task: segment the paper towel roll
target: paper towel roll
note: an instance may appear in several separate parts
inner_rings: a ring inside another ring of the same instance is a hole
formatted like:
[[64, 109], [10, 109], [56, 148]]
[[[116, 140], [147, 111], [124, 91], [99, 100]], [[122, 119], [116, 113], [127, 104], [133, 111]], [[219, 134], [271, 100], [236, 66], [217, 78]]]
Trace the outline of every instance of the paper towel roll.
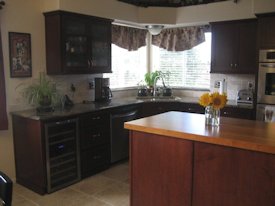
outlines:
[[225, 83], [226, 85], [225, 80], [225, 79], [221, 81], [220, 82], [219, 93], [221, 94], [225, 93], [226, 88], [224, 87], [226, 87]]

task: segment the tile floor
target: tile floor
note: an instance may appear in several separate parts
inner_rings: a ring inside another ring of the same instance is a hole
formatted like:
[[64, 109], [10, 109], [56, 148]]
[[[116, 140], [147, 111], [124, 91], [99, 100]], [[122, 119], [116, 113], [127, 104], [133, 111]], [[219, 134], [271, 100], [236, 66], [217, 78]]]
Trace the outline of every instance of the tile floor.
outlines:
[[13, 197], [13, 206], [129, 206], [129, 175], [128, 171], [129, 169], [128, 162], [124, 162], [113, 166], [109, 169], [91, 177], [85, 179], [73, 185], [53, 193], [42, 196], [29, 190], [26, 188], [18, 184], [14, 184]]

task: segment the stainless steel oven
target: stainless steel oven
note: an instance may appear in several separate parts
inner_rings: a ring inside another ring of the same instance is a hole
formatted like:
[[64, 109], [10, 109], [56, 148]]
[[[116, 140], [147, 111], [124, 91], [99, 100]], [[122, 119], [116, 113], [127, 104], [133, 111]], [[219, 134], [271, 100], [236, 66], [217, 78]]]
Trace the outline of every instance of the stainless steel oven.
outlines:
[[259, 61], [258, 85], [258, 91], [257, 102], [261, 104], [275, 104], [275, 50], [260, 50]]

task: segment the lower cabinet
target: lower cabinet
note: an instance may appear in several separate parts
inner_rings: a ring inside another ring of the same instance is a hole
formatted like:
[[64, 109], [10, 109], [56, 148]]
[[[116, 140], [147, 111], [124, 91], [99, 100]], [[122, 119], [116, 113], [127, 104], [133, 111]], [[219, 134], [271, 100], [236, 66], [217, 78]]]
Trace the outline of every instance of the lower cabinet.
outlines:
[[163, 206], [171, 205], [176, 206], [263, 206], [275, 206], [275, 155], [229, 147], [180, 139], [164, 136], [134, 131], [130, 131], [131, 158], [130, 162], [131, 186], [131, 206], [150, 206], [154, 205]]
[[102, 145], [104, 146], [100, 146], [85, 150], [84, 149], [81, 153], [81, 170], [82, 168], [81, 177], [83, 178], [87, 177], [104, 170], [108, 168], [110, 164], [110, 149], [109, 145]]
[[275, 155], [221, 146], [195, 142], [194, 151], [194, 162], [193, 185], [193, 206], [234, 206], [275, 206]]
[[228, 117], [244, 119], [248, 119], [252, 120], [255, 119], [255, 110], [253, 109], [246, 108], [230, 107], [226, 107], [221, 110], [221, 116]]
[[93, 113], [84, 114], [80, 116], [80, 147], [81, 169], [81, 177], [84, 178], [92, 175], [106, 169], [110, 166], [110, 132], [109, 113], [105, 112], [91, 112]]
[[130, 206], [191, 206], [192, 194], [192, 166], [193, 144], [191, 141], [150, 134], [139, 132], [131, 132], [130, 140], [131, 150], [131, 165], [130, 171], [131, 179], [131, 193]]

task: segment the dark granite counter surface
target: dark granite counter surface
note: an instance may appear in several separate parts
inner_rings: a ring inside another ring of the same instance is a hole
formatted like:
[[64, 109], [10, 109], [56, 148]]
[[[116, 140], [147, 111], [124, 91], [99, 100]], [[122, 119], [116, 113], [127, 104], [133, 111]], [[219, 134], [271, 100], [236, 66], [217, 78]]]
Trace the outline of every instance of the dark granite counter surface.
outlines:
[[[11, 114], [35, 120], [48, 120], [52, 119], [72, 116], [86, 113], [111, 109], [122, 106], [133, 105], [149, 102], [156, 102], [154, 103], [163, 102], [171, 102], [194, 103], [198, 103], [198, 97], [185, 97], [163, 98], [140, 98], [130, 97], [128, 98], [116, 98], [109, 102], [96, 102], [80, 103], [76, 104], [70, 108], [62, 110], [61, 108], [55, 108], [55, 112], [43, 113], [37, 113], [35, 109], [21, 111], [13, 112]], [[229, 100], [226, 106], [229, 107], [235, 107], [242, 108], [253, 109], [253, 105], [239, 105], [234, 101]]]

